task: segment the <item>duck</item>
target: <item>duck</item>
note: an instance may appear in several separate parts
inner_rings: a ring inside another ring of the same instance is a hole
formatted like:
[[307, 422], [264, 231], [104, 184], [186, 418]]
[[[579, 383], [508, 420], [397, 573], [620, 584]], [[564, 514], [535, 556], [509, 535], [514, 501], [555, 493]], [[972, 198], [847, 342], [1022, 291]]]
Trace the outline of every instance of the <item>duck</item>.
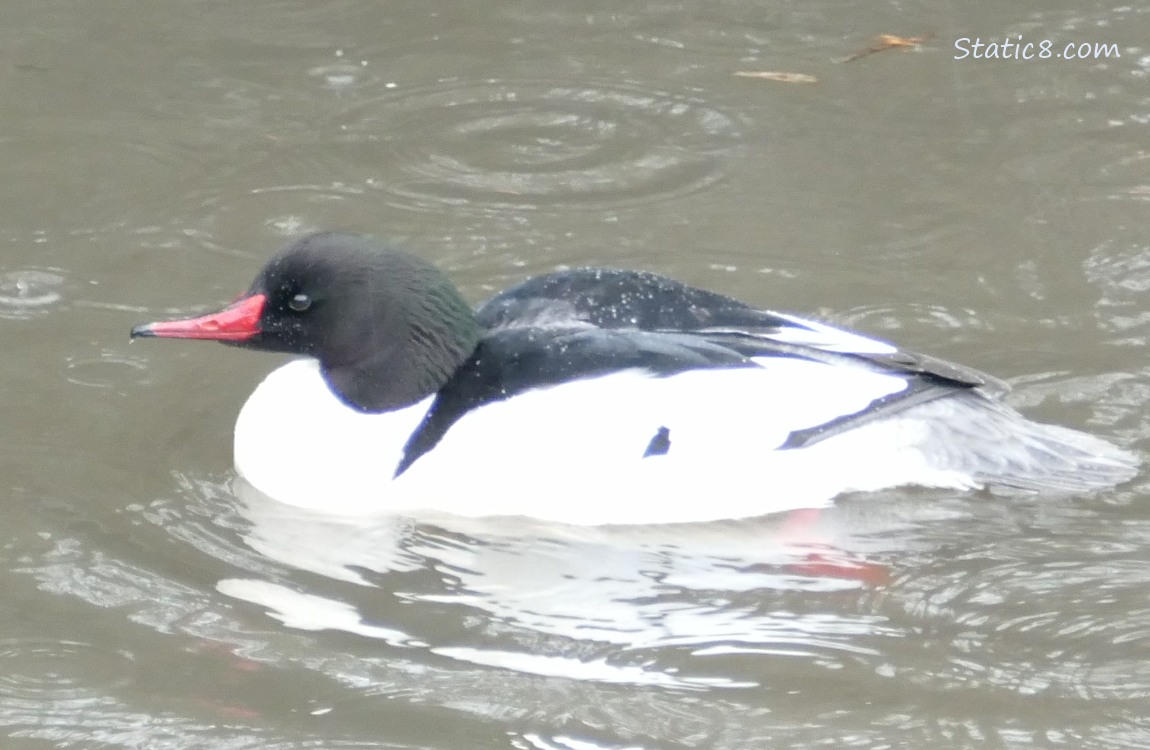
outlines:
[[911, 487], [1010, 494], [1080, 494], [1114, 486], [1133, 478], [1141, 460], [1133, 453], [1082, 431], [1031, 421], [1003, 401], [1007, 384], [987, 374], [817, 320], [764, 309], [651, 272], [602, 268], [561, 270], [526, 279], [472, 308], [443, 271], [427, 260], [365, 235], [322, 231], [295, 239], [271, 257], [242, 296], [216, 313], [136, 325], [131, 338], [197, 339], [294, 356], [265, 377], [241, 408], [234, 427], [234, 469], [240, 480], [282, 504], [337, 514], [435, 513], [471, 517], [521, 516], [572, 525], [669, 524], [748, 519], [796, 509], [825, 508], [841, 496]]

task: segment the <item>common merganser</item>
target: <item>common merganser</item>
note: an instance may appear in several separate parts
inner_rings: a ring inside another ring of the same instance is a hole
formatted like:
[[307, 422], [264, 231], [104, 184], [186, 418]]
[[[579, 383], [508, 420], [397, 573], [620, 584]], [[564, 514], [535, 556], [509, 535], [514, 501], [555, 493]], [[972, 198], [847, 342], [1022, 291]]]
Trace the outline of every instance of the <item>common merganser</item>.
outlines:
[[255, 488], [284, 503], [339, 512], [435, 511], [470, 516], [521, 515], [574, 524], [679, 523], [750, 517], [799, 508], [823, 507], [840, 494], [914, 485], [939, 488], [1074, 493], [1111, 486], [1133, 477], [1139, 462], [1133, 454], [1082, 432], [1029, 421], [999, 400], [1007, 386], [985, 374], [819, 322], [765, 310], [652, 273], [594, 268], [547, 273], [511, 287], [473, 311], [442, 271], [422, 259], [355, 234], [317, 233], [291, 242], [268, 262], [242, 297], [220, 312], [195, 318], [136, 326], [131, 336], [208, 339], [251, 349], [303, 355], [269, 374], [243, 406], [235, 427], [234, 459], [237, 472]]

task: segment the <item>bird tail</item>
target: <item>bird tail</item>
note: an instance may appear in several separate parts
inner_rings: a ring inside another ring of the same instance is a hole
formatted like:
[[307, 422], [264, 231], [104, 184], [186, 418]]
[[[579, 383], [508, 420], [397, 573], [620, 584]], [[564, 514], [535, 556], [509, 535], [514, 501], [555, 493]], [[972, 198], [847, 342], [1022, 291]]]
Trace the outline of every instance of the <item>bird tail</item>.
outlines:
[[1137, 474], [1141, 460], [1135, 453], [1115, 446], [1100, 438], [1072, 429], [1030, 421], [1009, 406], [975, 392], [968, 392], [911, 407], [904, 415], [923, 418], [932, 432], [922, 449], [932, 465], [965, 473], [993, 491], [1081, 493], [1115, 486], [1131, 479]]

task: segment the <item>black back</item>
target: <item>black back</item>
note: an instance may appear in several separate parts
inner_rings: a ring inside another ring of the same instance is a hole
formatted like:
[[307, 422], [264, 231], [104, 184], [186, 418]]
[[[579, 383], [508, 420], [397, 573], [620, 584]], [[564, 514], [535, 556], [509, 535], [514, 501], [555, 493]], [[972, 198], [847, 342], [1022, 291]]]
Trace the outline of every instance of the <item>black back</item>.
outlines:
[[485, 331], [473, 354], [440, 389], [424, 419], [408, 441], [396, 477], [439, 442], [450, 427], [469, 410], [537, 388], [636, 368], [662, 377], [696, 369], [758, 367], [751, 357], [791, 357], [900, 375], [908, 379], [908, 389], [875, 402], [864, 413], [848, 416], [791, 436], [786, 447], [801, 447], [858, 423], [953, 391], [988, 385], [991, 381], [978, 372], [938, 360], [902, 352], [895, 354], [842, 353], [772, 339], [787, 329], [813, 330], [787, 317], [756, 309], [737, 300], [650, 273], [604, 269], [580, 269], [534, 277], [491, 298], [475, 314]]

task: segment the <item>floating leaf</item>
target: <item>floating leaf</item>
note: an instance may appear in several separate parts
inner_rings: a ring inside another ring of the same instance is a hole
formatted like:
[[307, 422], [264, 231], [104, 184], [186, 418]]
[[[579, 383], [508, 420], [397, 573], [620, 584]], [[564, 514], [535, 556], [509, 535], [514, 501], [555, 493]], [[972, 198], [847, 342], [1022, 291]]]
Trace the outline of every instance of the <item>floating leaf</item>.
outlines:
[[906, 37], [890, 34], [881, 34], [875, 44], [868, 48], [840, 60], [843, 63], [851, 62], [875, 53], [890, 49], [900, 48], [904, 49], [920, 47], [922, 43], [933, 37], [933, 33], [915, 37]]

